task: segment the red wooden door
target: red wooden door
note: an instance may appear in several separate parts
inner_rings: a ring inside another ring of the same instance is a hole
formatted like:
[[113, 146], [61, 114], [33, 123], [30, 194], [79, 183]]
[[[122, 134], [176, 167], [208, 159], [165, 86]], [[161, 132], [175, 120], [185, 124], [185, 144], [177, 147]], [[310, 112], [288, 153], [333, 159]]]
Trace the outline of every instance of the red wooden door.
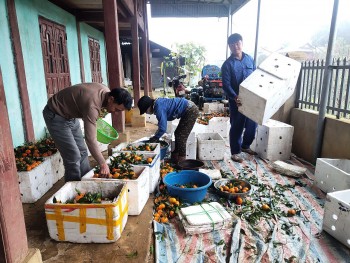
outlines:
[[48, 97], [50, 97], [54, 94], [63, 89], [71, 85], [68, 59], [66, 34], [64, 26], [53, 22], [43, 18], [39, 16], [39, 21], [41, 41], [45, 74], [47, 91]]
[[89, 43], [90, 63], [92, 78], [92, 82], [95, 82], [102, 83], [101, 65], [100, 56], [100, 46], [99, 41], [90, 37], [89, 38], [88, 43]]

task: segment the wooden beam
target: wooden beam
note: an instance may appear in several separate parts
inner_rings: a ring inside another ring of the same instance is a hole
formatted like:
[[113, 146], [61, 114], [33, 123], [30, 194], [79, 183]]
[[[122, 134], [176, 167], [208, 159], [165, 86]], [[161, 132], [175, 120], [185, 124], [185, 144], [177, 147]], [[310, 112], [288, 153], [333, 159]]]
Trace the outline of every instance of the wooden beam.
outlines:
[[[104, 16], [106, 46], [107, 58], [108, 73], [109, 81], [108, 81], [110, 89], [123, 86], [123, 73], [121, 52], [119, 39], [118, 20], [118, 16], [117, 9], [116, 0], [103, 0], [103, 4]], [[117, 130], [119, 132], [125, 132], [125, 112], [118, 112], [113, 114], [112, 115], [112, 121], [113, 125]]]
[[5, 258], [0, 258], [0, 262], [22, 262], [28, 252], [27, 236], [25, 226], [23, 209], [20, 197], [18, 182], [18, 178], [13, 147], [11, 132], [9, 121], [4, 88], [1, 70], [0, 68], [0, 128], [0, 182], [0, 228], [2, 245]]
[[129, 16], [134, 16], [135, 14], [135, 4], [136, 6], [135, 2], [139, 1], [137, 0], [132, 0], [134, 1], [126, 0], [120, 0], [120, 1], [129, 13]]
[[149, 96], [152, 91], [152, 87], [150, 85], [151, 78], [150, 65], [150, 60], [149, 55], [150, 57], [149, 46], [148, 34], [147, 21], [147, 13], [146, 4], [144, 1], [144, 17], [143, 15], [145, 25], [144, 30], [142, 36], [142, 55], [143, 63], [144, 87], [144, 95], [145, 95]]
[[[138, 101], [140, 98], [140, 59], [139, 44], [138, 23], [138, 15], [134, 15], [131, 20], [132, 22], [132, 31], [131, 29], [132, 37], [132, 54], [133, 80], [133, 85], [134, 99], [134, 103], [136, 106]], [[134, 5], [135, 9], [135, 14], [137, 14], [136, 9], [137, 5]]]
[[80, 66], [81, 82], [84, 83], [85, 81], [85, 76], [84, 63], [82, 51], [81, 36], [80, 29], [80, 25], [79, 21], [76, 20], [76, 22], [78, 42], [79, 60]]
[[35, 137], [31, 112], [30, 104], [28, 92], [26, 80], [25, 68], [23, 58], [20, 36], [16, 12], [15, 4], [15, 0], [7, 0], [7, 6], [9, 18], [10, 28], [13, 48], [14, 50], [14, 56], [18, 85], [20, 97], [22, 108], [23, 119], [24, 125], [24, 136], [26, 141], [34, 141]]
[[76, 14], [77, 20], [81, 22], [103, 22], [104, 20], [104, 14], [103, 10], [85, 10], [83, 11], [77, 11]]

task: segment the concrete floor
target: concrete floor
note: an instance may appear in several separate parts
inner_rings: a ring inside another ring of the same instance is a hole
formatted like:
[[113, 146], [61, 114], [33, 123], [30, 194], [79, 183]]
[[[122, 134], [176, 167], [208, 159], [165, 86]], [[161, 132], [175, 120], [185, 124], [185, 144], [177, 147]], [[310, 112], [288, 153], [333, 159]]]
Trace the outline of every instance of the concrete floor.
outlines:
[[[44, 209], [44, 202], [64, 185], [64, 180], [60, 179], [43, 197], [33, 204], [23, 204], [29, 248], [36, 248], [40, 250], [43, 262], [48, 263], [68, 263], [72, 262], [79, 263], [112, 263], [116, 262], [120, 263], [129, 262], [154, 262], [153, 247], [154, 247], [152, 222], [153, 214], [153, 195], [151, 195], [143, 210], [139, 216], [128, 216], [128, 221], [120, 239], [114, 243], [106, 244], [78, 244], [66, 242], [58, 242], [51, 239], [48, 232]], [[147, 123], [147, 128], [140, 128], [126, 127], [126, 131], [129, 131], [131, 141], [153, 134], [158, 126]], [[95, 166], [95, 161], [91, 158], [91, 165]], [[103, 153], [107, 156], [107, 151]]]

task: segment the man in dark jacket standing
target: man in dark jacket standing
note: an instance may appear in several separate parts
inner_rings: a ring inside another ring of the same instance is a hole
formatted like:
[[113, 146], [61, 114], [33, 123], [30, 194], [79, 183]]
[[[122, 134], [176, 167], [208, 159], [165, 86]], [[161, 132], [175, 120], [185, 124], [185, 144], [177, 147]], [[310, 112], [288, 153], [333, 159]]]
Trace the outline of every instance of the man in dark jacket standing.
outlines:
[[224, 63], [221, 67], [223, 88], [229, 100], [230, 118], [231, 128], [229, 137], [230, 141], [231, 157], [232, 160], [238, 162], [242, 162], [241, 151], [245, 152], [249, 154], [255, 155], [256, 153], [250, 149], [250, 146], [254, 140], [257, 124], [253, 121], [242, 114], [238, 111], [238, 107], [241, 106], [241, 102], [239, 98], [239, 86], [256, 68], [255, 64], [252, 57], [242, 51], [243, 44], [241, 35], [236, 33], [229, 36], [228, 41], [228, 45], [232, 54]]

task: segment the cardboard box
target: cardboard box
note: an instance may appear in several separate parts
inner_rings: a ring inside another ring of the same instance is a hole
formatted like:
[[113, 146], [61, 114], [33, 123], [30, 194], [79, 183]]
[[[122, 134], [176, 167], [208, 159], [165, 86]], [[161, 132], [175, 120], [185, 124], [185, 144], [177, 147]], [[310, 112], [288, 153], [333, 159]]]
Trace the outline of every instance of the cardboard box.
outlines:
[[[45, 202], [45, 213], [50, 237], [57, 241], [67, 241], [77, 243], [109, 243], [114, 242], [119, 239], [128, 219], [128, 213], [127, 190], [126, 184], [118, 182], [94, 181], [81, 181], [77, 182], [68, 182], [50, 198]], [[90, 192], [92, 193], [101, 192], [103, 197], [116, 198], [113, 202], [109, 203], [83, 204], [65, 204], [66, 201], [72, 199], [76, 196], [76, 189], [85, 192]], [[54, 197], [63, 203], [53, 203]]]

